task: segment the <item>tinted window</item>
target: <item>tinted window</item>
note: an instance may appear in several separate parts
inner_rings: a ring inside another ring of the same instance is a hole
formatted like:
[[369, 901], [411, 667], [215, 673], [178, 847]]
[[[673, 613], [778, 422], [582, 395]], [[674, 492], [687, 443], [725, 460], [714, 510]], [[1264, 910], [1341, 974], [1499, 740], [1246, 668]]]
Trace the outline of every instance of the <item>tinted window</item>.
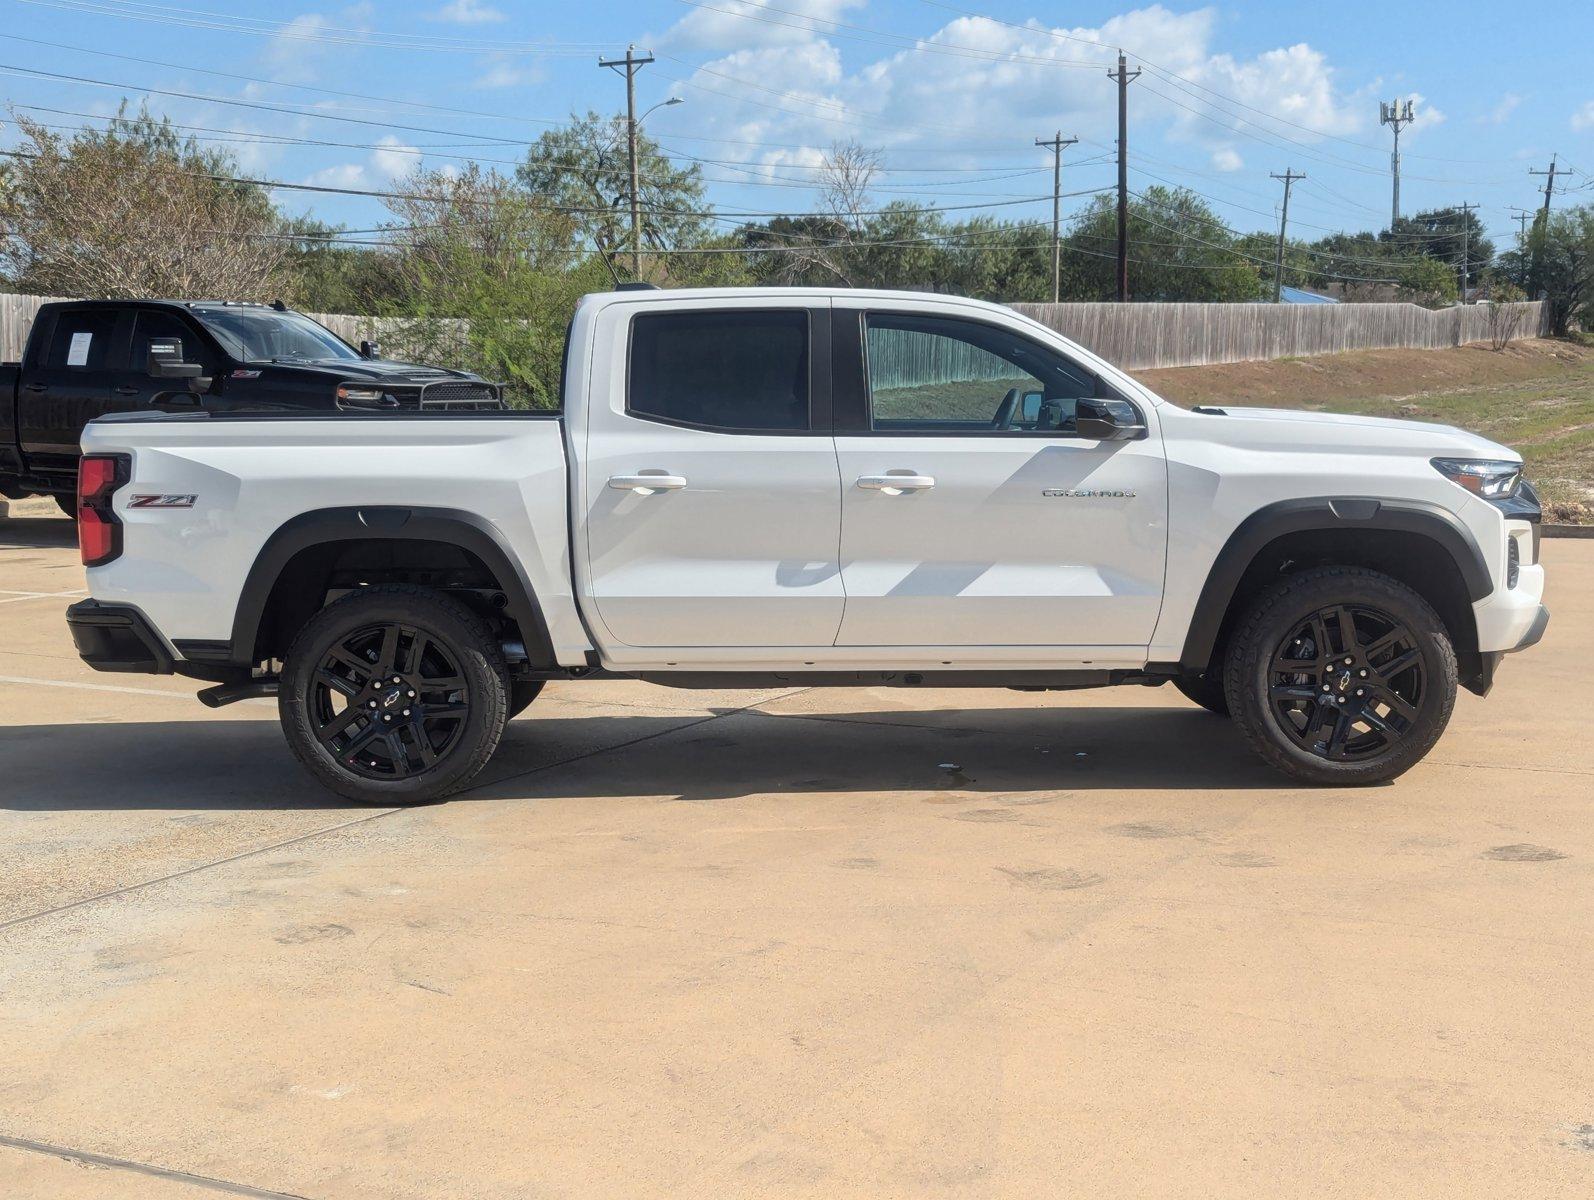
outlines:
[[1053, 350], [996, 326], [953, 319], [872, 313], [867, 320], [867, 355], [872, 428], [883, 431], [978, 432], [1072, 432], [1077, 400], [1104, 393], [1095, 376], [1074, 366]]
[[145, 370], [152, 347], [174, 347], [180, 361], [211, 366], [211, 355], [194, 329], [185, 321], [174, 313], [146, 309], [136, 314], [128, 367], [135, 370]]
[[90, 370], [103, 368], [116, 320], [115, 310], [70, 310], [59, 313], [46, 355], [45, 367]]
[[730, 430], [805, 430], [809, 429], [808, 322], [805, 310], [772, 312], [711, 312], [641, 315], [633, 320], [627, 407], [634, 414], [699, 426]]

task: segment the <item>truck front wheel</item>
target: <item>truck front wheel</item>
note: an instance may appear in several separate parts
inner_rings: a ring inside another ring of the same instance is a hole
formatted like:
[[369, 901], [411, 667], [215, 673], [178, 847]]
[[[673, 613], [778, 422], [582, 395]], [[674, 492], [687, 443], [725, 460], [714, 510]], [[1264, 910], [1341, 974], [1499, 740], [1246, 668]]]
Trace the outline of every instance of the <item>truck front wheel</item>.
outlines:
[[355, 590], [317, 613], [299, 633], [287, 655], [279, 689], [279, 715], [288, 743], [302, 764], [327, 788], [362, 803], [404, 805], [437, 800], [468, 785], [494, 753], [508, 718], [509, 682], [500, 646], [480, 618], [453, 599], [421, 587], [394, 585]]
[[1261, 757], [1290, 776], [1314, 784], [1353, 786], [1387, 782], [1424, 758], [1447, 726], [1457, 694], [1457, 664], [1447, 628], [1432, 607], [1416, 592], [1391, 577], [1366, 568], [1333, 566], [1312, 569], [1287, 577], [1259, 596], [1238, 624], [1231, 640], [1224, 678], [1225, 696], [1238, 728]]

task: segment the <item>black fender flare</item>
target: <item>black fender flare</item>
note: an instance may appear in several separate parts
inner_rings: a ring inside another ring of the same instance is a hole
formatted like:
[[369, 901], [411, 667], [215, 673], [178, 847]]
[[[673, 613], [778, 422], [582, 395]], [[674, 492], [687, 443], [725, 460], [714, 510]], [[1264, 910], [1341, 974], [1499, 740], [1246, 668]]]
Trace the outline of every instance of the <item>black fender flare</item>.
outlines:
[[1436, 542], [1454, 561], [1473, 603], [1490, 595], [1495, 587], [1485, 558], [1467, 527], [1452, 513], [1438, 505], [1418, 500], [1366, 497], [1318, 497], [1279, 501], [1257, 510], [1237, 526], [1213, 562], [1190, 623], [1179, 664], [1186, 673], [1206, 671], [1237, 587], [1257, 555], [1276, 538], [1297, 532], [1381, 530], [1417, 534]]
[[253, 665], [256, 639], [267, 602], [285, 566], [297, 554], [316, 545], [353, 540], [421, 540], [443, 542], [459, 546], [478, 557], [494, 575], [505, 597], [505, 613], [519, 625], [529, 659], [535, 666], [554, 664], [551, 638], [540, 606], [516, 555], [512, 553], [493, 524], [480, 515], [462, 510], [422, 507], [362, 506], [314, 510], [298, 515], [280, 526], [264, 543], [247, 575], [235, 612], [228, 657], [234, 664]]

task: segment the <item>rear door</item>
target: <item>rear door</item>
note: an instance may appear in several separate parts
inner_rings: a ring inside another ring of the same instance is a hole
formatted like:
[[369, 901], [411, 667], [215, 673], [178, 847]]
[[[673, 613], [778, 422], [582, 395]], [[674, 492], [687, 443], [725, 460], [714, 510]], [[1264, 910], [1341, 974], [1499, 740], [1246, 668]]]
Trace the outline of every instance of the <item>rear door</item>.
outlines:
[[836, 440], [843, 490], [842, 564], [847, 600], [838, 646], [1033, 647], [1024, 660], [1036, 664], [1079, 660], [1079, 647], [1144, 646], [1151, 638], [1161, 601], [1167, 530], [1166, 465], [1151, 405], [1137, 405], [1152, 434], [1144, 440], [1110, 442], [1080, 437], [1073, 428], [1079, 398], [1123, 399], [1106, 380], [1018, 323], [971, 308], [965, 318], [929, 305], [863, 311], [838, 296], [834, 312]]
[[111, 410], [117, 337], [126, 338], [125, 313], [113, 307], [58, 310], [52, 328], [24, 365], [18, 417], [20, 438], [31, 467], [36, 470], [75, 471], [81, 430], [88, 421]]
[[759, 298], [610, 304], [596, 315], [585, 436], [577, 483], [586, 540], [583, 589], [616, 648], [612, 659], [660, 659], [658, 654], [627, 654], [623, 647], [815, 647], [833, 644], [844, 605], [839, 566], [840, 484], [829, 424], [829, 309], [808, 299]]

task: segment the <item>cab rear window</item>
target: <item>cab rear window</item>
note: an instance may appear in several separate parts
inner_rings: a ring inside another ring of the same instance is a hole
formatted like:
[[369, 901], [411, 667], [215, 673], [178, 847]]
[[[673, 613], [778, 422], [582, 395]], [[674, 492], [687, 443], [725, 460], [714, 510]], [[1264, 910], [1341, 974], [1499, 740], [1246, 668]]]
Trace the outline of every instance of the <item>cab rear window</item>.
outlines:
[[809, 345], [808, 313], [800, 308], [775, 311], [727, 311], [645, 314], [633, 318], [627, 390], [627, 412], [639, 417], [718, 431], [803, 432], [810, 430]]

